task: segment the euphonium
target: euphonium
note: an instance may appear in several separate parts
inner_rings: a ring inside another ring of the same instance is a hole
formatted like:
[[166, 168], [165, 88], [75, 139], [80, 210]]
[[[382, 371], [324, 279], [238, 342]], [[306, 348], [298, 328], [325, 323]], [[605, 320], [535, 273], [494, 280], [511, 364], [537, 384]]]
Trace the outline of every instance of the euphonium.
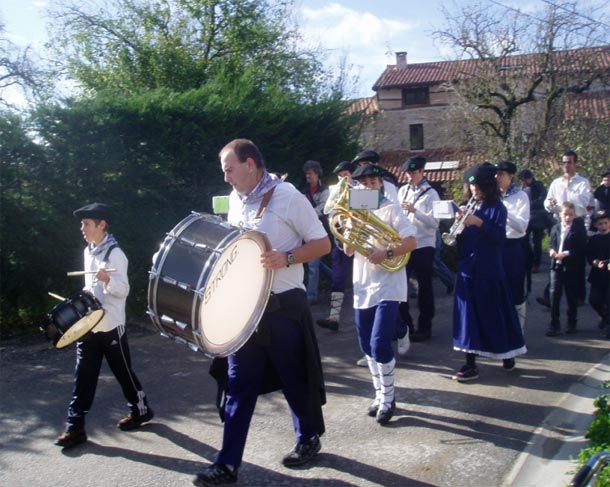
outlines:
[[[349, 194], [350, 186], [347, 178], [342, 178], [338, 184], [334, 187], [328, 199], [323, 212], [330, 215], [329, 221], [330, 230], [337, 239], [353, 248], [361, 254], [366, 256], [377, 249], [384, 249], [396, 247], [403, 241], [395, 229], [385, 223], [368, 210], [354, 210], [349, 208]], [[379, 266], [388, 271], [393, 272], [400, 270], [407, 264], [410, 257], [410, 252], [403, 255], [384, 260]]]
[[441, 237], [444, 243], [449, 246], [454, 246], [456, 243], [458, 234], [461, 234], [465, 227], [464, 220], [469, 216], [475, 212], [477, 202], [475, 199], [474, 195], [472, 195], [466, 206], [466, 209], [463, 213], [460, 219], [456, 219], [450, 228], [449, 232], [443, 233]]

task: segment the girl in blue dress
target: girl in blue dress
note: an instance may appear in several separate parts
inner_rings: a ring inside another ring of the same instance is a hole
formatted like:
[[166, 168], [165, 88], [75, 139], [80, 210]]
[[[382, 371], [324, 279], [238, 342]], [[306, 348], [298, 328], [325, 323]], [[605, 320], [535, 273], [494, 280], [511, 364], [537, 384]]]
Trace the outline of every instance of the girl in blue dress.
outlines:
[[486, 357], [502, 359], [504, 368], [508, 370], [515, 368], [515, 357], [527, 351], [516, 311], [514, 306], [503, 264], [502, 253], [506, 230], [507, 211], [501, 200], [495, 178], [496, 168], [488, 163], [482, 163], [468, 170], [464, 178], [476, 200], [474, 213], [464, 217], [465, 228], [458, 237], [459, 255], [454, 303], [453, 338], [453, 349], [466, 353], [466, 362], [453, 378], [461, 382], [477, 379], [480, 374], [475, 360], [477, 355]]

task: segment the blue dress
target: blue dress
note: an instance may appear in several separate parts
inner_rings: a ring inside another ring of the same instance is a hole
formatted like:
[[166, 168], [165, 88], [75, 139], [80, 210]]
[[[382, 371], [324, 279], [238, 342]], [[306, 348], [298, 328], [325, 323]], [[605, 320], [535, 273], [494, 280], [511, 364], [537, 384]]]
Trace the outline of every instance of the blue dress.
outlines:
[[507, 210], [500, 200], [488, 206], [484, 203], [473, 213], [484, 221], [481, 227], [471, 226], [466, 227], [458, 238], [459, 256], [454, 302], [453, 323], [453, 346], [456, 350], [488, 357], [502, 359], [512, 358], [527, 352], [524, 339], [505, 273], [502, 256], [506, 230]]

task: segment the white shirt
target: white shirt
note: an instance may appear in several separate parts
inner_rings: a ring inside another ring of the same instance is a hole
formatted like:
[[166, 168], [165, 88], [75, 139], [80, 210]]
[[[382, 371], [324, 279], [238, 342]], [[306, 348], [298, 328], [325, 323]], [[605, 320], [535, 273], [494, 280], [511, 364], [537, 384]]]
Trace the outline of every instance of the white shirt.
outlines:
[[[547, 211], [554, 214], [557, 219], [562, 203], [568, 201], [574, 204], [576, 217], [584, 217], [587, 213], [587, 206], [590, 201], [590, 195], [591, 189], [589, 181], [577, 173], [567, 182], [563, 176], [555, 179], [551, 184], [546, 198], [544, 202], [544, 206]], [[557, 204], [553, 206], [549, 203], [551, 198], [555, 199]]]
[[125, 304], [130, 288], [127, 274], [128, 260], [124, 253], [119, 247], [115, 247], [110, 253], [107, 264], [103, 260], [105, 252], [97, 256], [92, 256], [86, 247], [84, 251], [84, 271], [95, 271], [103, 267], [116, 270], [110, 274], [110, 281], [106, 284], [96, 278], [94, 274], [85, 274], [85, 283], [84, 290], [91, 292], [100, 302], [104, 311], [104, 316], [98, 325], [92, 330], [94, 333], [110, 331], [125, 323]]
[[383, 182], [384, 191], [384, 195], [390, 202], [395, 203], [399, 203], [398, 196], [398, 191], [396, 185], [390, 181], [384, 179]]
[[405, 202], [413, 203], [416, 209], [414, 213], [408, 212], [403, 209], [409, 220], [416, 228], [417, 249], [436, 246], [436, 232], [439, 226], [438, 220], [432, 216], [433, 212], [433, 202], [440, 200], [438, 193], [431, 186], [428, 181], [424, 180], [419, 185], [415, 186], [408, 184], [401, 187], [398, 192], [398, 199], [400, 203]]
[[[277, 185], [261, 219], [254, 219], [260, 206], [260, 200], [245, 206], [234, 189], [231, 193], [229, 200], [229, 211], [227, 221], [233, 225], [260, 231], [266, 234], [270, 242], [272, 249], [286, 252], [301, 246], [303, 241], [307, 242], [328, 236], [314, 209], [305, 196], [290, 183], [284, 182]], [[271, 291], [275, 293], [279, 293], [296, 288], [305, 289], [303, 282], [304, 276], [303, 264], [299, 263], [275, 270], [273, 277]]]
[[[353, 263], [353, 281], [354, 309], [364, 309], [372, 307], [383, 301], [394, 301], [403, 302], [407, 300], [407, 278], [404, 269], [394, 272], [387, 271], [377, 265], [373, 264], [356, 251]], [[385, 198], [380, 208], [371, 212], [376, 216], [396, 230], [402, 238], [416, 236], [416, 229], [409, 221], [399, 205], [390, 202]]]
[[569, 251], [563, 251], [563, 247], [565, 243], [565, 240], [568, 234], [571, 229], [571, 225], [569, 226], [565, 226], [562, 224], [561, 228], [560, 239], [560, 243], [558, 251], [558, 253], [565, 252], [566, 255], [569, 255]]
[[507, 210], [506, 239], [516, 239], [525, 236], [529, 222], [530, 216], [530, 202], [527, 193], [520, 189], [511, 192], [509, 187], [509, 194], [501, 199]]

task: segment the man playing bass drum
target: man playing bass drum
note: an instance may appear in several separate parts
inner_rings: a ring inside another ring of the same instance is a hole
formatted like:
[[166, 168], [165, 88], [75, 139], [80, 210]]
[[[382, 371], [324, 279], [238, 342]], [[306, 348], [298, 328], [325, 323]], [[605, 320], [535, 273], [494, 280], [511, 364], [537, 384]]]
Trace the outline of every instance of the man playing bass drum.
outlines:
[[283, 465], [290, 468], [301, 466], [311, 461], [322, 447], [319, 438], [325, 431], [321, 405], [326, 403], [320, 359], [303, 280], [304, 276], [303, 263], [322, 256], [330, 251], [330, 241], [324, 228], [306, 197], [290, 184], [268, 172], [259, 149], [251, 140], [235, 139], [220, 151], [220, 162], [225, 181], [234, 187], [229, 199], [228, 220], [231, 224], [265, 232], [273, 249], [261, 254], [261, 266], [274, 271], [270, 301], [256, 331], [240, 349], [226, 359], [228, 368], [223, 370], [222, 359], [215, 359], [213, 374], [221, 385], [226, 384], [226, 403], [221, 406], [221, 415], [224, 419], [223, 443], [214, 463], [195, 476], [194, 484], [198, 486], [219, 485], [235, 482], [242, 459], [250, 423], [259, 394], [281, 389], [290, 407], [296, 438], [296, 445], [282, 460]]

